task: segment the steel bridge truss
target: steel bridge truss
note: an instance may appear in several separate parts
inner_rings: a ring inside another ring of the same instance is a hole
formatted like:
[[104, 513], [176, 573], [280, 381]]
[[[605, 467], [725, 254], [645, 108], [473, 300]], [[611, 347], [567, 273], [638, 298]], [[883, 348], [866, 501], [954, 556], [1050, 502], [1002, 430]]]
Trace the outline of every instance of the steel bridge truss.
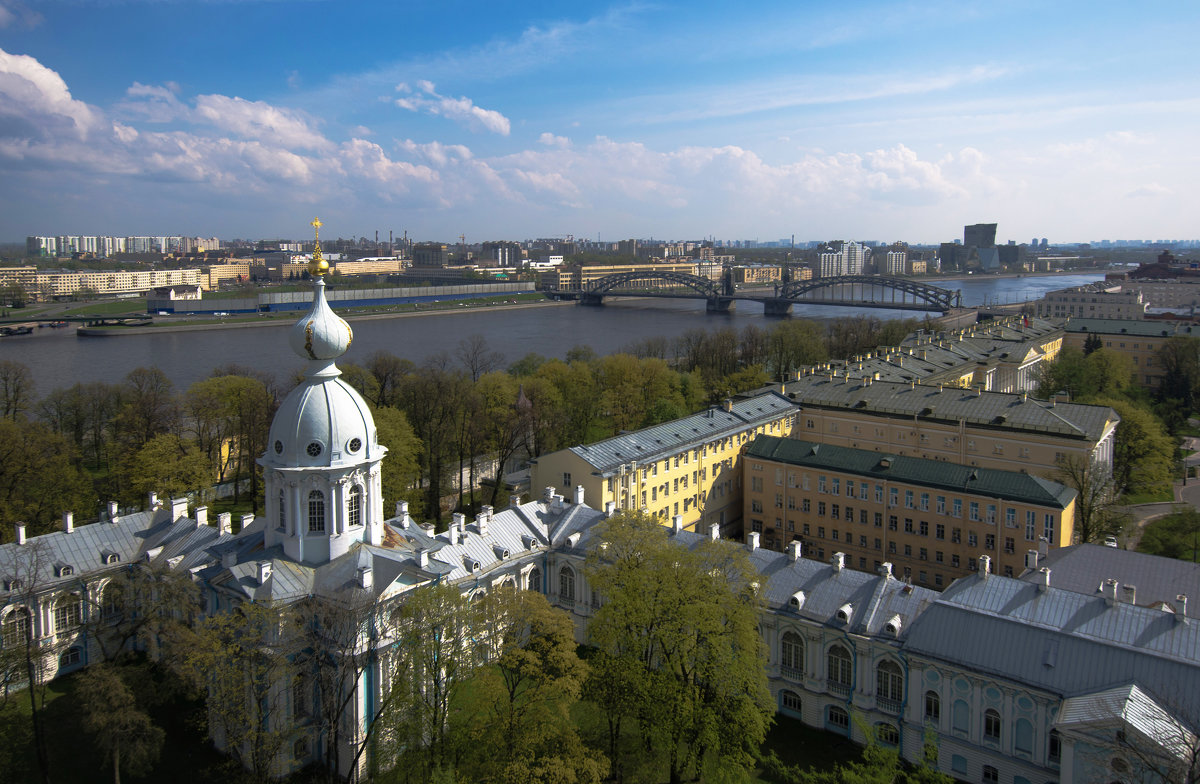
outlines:
[[[885, 307], [889, 304], [901, 305], [922, 303], [933, 309], [947, 311], [961, 306], [961, 292], [906, 279], [880, 276], [848, 275], [785, 284], [777, 290], [776, 298], [801, 303], [837, 302], [841, 304], [866, 303]], [[839, 289], [850, 292], [850, 297], [823, 297], [819, 294], [827, 288], [832, 295]]]

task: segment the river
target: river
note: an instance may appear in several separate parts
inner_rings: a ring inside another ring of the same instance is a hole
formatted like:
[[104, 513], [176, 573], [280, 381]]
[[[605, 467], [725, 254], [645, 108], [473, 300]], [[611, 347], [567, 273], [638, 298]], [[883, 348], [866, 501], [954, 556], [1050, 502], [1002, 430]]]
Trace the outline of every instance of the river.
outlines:
[[[778, 319], [765, 317], [759, 304], [740, 301], [729, 314], [707, 314], [703, 300], [643, 299], [610, 300], [602, 307], [561, 306], [436, 313], [422, 316], [353, 321], [354, 342], [344, 362], [360, 362], [379, 349], [418, 363], [439, 352], [452, 353], [460, 342], [476, 334], [485, 336], [491, 348], [502, 353], [509, 364], [530, 353], [561, 358], [574, 346], [587, 345], [600, 354], [612, 353], [650, 336], [674, 337], [696, 328], [769, 326]], [[23, 363], [33, 371], [37, 397], [81, 381], [120, 382], [129, 371], [140, 366], [155, 366], [163, 370], [180, 390], [209, 375], [213, 368], [233, 363], [271, 373], [281, 380], [300, 370], [302, 364], [286, 343], [287, 324], [265, 327], [92, 338], [77, 337], [73, 329], [39, 329], [32, 335], [0, 338], [0, 358]], [[975, 277], [957, 281], [939, 281], [937, 285], [962, 291], [965, 306], [1039, 299], [1046, 291], [1102, 280], [1102, 273], [1009, 278]], [[828, 319], [864, 313], [882, 318], [921, 318], [920, 312], [795, 305], [794, 317]]]

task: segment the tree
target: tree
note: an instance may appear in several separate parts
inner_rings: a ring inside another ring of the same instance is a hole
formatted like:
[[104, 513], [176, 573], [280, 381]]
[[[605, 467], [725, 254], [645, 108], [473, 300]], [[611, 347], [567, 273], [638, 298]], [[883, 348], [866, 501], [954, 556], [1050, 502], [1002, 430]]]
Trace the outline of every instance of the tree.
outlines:
[[1162, 399], [1176, 402], [1176, 406], [1185, 420], [1196, 408], [1197, 398], [1200, 393], [1200, 338], [1179, 336], [1175, 336], [1168, 339], [1158, 351], [1159, 365], [1163, 368], [1162, 380], [1159, 392]]
[[292, 615], [287, 608], [278, 608], [265, 601], [241, 602], [231, 610], [208, 617], [193, 627], [192, 633], [181, 636], [171, 657], [179, 673], [205, 697], [210, 736], [251, 775], [254, 781], [265, 784], [277, 774], [277, 758], [294, 731], [294, 716], [288, 711], [296, 675], [293, 659], [297, 652]]
[[1200, 562], [1200, 513], [1193, 506], [1175, 506], [1175, 511], [1165, 516], [1149, 522], [1144, 526], [1137, 548], [1139, 552], [1195, 562]]
[[492, 351], [485, 337], [480, 334], [474, 334], [460, 341], [455, 350], [455, 355], [470, 377], [472, 382], [476, 382], [484, 375], [502, 368], [504, 364], [504, 356], [501, 352]]
[[[424, 448], [416, 436], [403, 411], [389, 406], [375, 408], [372, 413], [374, 418], [379, 442], [388, 448], [387, 458], [381, 463], [381, 486], [385, 511], [391, 509], [398, 500], [407, 500], [413, 502], [419, 500], [419, 494], [413, 491], [421, 475], [420, 458]], [[415, 516], [418, 512], [416, 507], [410, 511]]]
[[1109, 469], [1085, 456], [1069, 455], [1058, 463], [1057, 479], [1076, 491], [1074, 522], [1074, 538], [1077, 543], [1101, 542], [1105, 537], [1117, 535], [1128, 522], [1128, 516], [1116, 506], [1120, 492]]
[[1151, 494], [1170, 493], [1174, 476], [1176, 446], [1160, 420], [1149, 410], [1127, 400], [1116, 398], [1097, 398], [1092, 403], [1111, 406], [1122, 417], [1115, 432], [1113, 477], [1115, 487], [1122, 492]]
[[25, 415], [33, 402], [35, 391], [35, 384], [29, 369], [21, 363], [9, 360], [0, 360], [0, 417], [15, 420]]
[[587, 567], [588, 583], [605, 599], [589, 626], [590, 641], [613, 660], [607, 669], [618, 669], [635, 694], [632, 705], [610, 703], [601, 707], [608, 712], [630, 709], [646, 749], [654, 757], [665, 762], [673, 784], [713, 763], [723, 768], [743, 768], [752, 762], [751, 752], [760, 745], [775, 714], [766, 683], [764, 646], [758, 631], [761, 603], [757, 574], [743, 549], [727, 542], [705, 540], [691, 550], [668, 537], [667, 530], [648, 514], [625, 512], [603, 522], [596, 532], [597, 546], [589, 553]]
[[78, 466], [74, 449], [63, 436], [55, 434], [41, 422], [0, 420], [0, 518], [8, 520], [23, 520], [29, 523], [31, 536], [49, 532], [64, 510], [72, 510], [81, 514], [90, 513], [97, 506], [97, 499], [90, 483]]
[[164, 740], [165, 734], [137, 704], [133, 691], [127, 686], [115, 668], [107, 664], [94, 664], [81, 674], [76, 695], [82, 712], [84, 728], [92, 735], [98, 748], [111, 760], [114, 784], [120, 784], [122, 769], [137, 776], [146, 773], [157, 760]]
[[1091, 333], [1085, 340], [1082, 351], [1086, 356], [1097, 350], [1103, 347], [1103, 341], [1098, 333]]
[[38, 771], [39, 780], [44, 784], [49, 784], [51, 780], [49, 746], [45, 712], [46, 686], [42, 629], [38, 619], [39, 600], [45, 578], [53, 572], [50, 557], [43, 544], [34, 539], [24, 545], [11, 563], [10, 581], [12, 586], [8, 599], [12, 608], [6, 616], [1, 641], [6, 652], [5, 664], [14, 666], [23, 677], [30, 707], [30, 725]]
[[178, 429], [180, 409], [170, 379], [158, 368], [136, 368], [127, 375], [120, 393], [120, 406], [116, 421], [118, 431], [128, 448], [139, 448], [157, 435]]
[[203, 491], [212, 485], [208, 460], [195, 444], [188, 442], [175, 434], [162, 434], [152, 438], [132, 455], [127, 467], [128, 475], [129, 499], [134, 502], [139, 498], [144, 498], [152, 491], [164, 493], [169, 498], [177, 498], [198, 490]]

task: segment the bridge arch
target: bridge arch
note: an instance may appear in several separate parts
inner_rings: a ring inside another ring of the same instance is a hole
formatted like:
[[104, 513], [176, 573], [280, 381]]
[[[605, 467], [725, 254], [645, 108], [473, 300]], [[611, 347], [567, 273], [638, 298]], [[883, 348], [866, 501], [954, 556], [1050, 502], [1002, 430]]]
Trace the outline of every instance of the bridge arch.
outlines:
[[688, 288], [706, 297], [717, 297], [722, 293], [720, 284], [707, 278], [674, 271], [662, 271], [647, 270], [641, 271], [617, 273], [592, 281], [582, 287], [582, 293], [601, 298], [615, 289], [623, 288], [628, 284], [640, 281], [667, 281]]
[[944, 311], [961, 306], [961, 292], [947, 289], [908, 279], [882, 276], [846, 275], [814, 280], [796, 281], [784, 285], [778, 290], [777, 297], [798, 302], [815, 301], [805, 295], [821, 290], [847, 286], [856, 287], [862, 292], [868, 289], [889, 290]]

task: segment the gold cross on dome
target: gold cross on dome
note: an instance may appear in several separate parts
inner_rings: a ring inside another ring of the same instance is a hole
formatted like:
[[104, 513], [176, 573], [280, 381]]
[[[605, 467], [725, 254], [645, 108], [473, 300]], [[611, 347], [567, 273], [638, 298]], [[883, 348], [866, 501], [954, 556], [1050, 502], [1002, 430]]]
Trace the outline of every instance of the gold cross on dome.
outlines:
[[319, 229], [323, 224], [318, 217], [314, 217], [310, 224], [314, 228], [317, 239], [319, 240]]

